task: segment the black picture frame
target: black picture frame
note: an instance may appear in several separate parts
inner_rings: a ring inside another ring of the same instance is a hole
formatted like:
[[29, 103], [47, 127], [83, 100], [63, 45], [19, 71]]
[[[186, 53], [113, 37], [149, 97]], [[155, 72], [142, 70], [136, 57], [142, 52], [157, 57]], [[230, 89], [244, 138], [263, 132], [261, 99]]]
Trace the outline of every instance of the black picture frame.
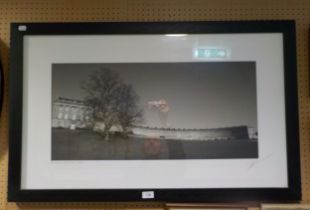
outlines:
[[2, 63], [0, 58], [0, 117], [2, 112], [2, 108], [4, 93], [4, 76]]
[[[299, 150], [298, 117], [297, 78], [296, 59], [295, 22], [291, 20], [283, 20], [279, 21], [220, 21], [198, 22], [149, 22], [145, 23], [139, 22], [76, 23], [12, 23], [11, 28], [10, 73], [10, 94], [9, 105], [10, 109], [9, 150], [8, 202], [70, 202], [75, 201], [84, 202], [107, 201], [151, 201], [174, 202], [211, 202], [272, 201], [297, 201], [301, 199], [300, 161]], [[288, 187], [236, 188], [188, 188], [178, 189], [172, 188], [114, 189], [22, 189], [22, 157], [23, 135], [23, 102], [25, 98], [23, 85], [24, 81], [23, 74], [24, 62], [24, 40], [25, 36], [47, 35], [51, 36], [64, 35], [126, 35], [131, 34], [135, 35], [188, 34], [250, 34], [253, 33], [258, 34], [271, 33], [280, 33], [283, 37], [283, 67], [285, 98], [285, 125]], [[143, 198], [142, 193], [146, 193], [147, 198]]]

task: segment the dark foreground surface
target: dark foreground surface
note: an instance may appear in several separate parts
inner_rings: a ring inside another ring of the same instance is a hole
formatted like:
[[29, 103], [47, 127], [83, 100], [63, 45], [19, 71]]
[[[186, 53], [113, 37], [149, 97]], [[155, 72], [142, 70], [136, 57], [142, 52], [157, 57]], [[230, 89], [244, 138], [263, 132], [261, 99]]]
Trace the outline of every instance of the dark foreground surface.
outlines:
[[87, 130], [52, 129], [52, 160], [126, 160], [161, 159], [217, 159], [240, 158], [258, 158], [258, 148], [257, 141], [245, 140], [215, 141], [178, 140], [162, 139], [146, 139], [130, 137], [126, 138], [118, 136], [111, 136], [108, 141], [101, 136], [94, 132]]

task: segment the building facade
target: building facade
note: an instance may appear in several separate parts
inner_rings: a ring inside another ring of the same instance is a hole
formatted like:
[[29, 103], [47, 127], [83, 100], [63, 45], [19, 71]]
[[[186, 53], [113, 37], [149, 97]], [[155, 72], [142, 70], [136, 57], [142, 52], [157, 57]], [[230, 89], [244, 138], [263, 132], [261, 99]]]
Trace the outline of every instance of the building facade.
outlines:
[[86, 105], [83, 101], [60, 97], [53, 101], [52, 109], [52, 127], [55, 128], [68, 128], [72, 129], [81, 128], [87, 128], [92, 126], [93, 122], [93, 118], [92, 114], [93, 112], [92, 108]]
[[[257, 133], [256, 129], [245, 126], [228, 127], [224, 128], [200, 129], [191, 129], [169, 128], [161, 128], [141, 126], [132, 126], [130, 129], [133, 136], [140, 138], [156, 138], [169, 139], [192, 140], [242, 140], [257, 139]], [[52, 124], [52, 128], [65, 128], [73, 130], [76, 129], [87, 128], [96, 131], [104, 130], [104, 124], [101, 122], [94, 122], [93, 115], [93, 109], [85, 104], [83, 101], [60, 97], [53, 101]], [[121, 132], [122, 130], [120, 126], [114, 125], [109, 132]]]
[[240, 126], [223, 128], [203, 129], [187, 129], [165, 128], [160, 128], [148, 127], [136, 126], [132, 128], [132, 133], [137, 136], [143, 138], [158, 138], [169, 139], [192, 140], [249, 140], [249, 135], [247, 126]]

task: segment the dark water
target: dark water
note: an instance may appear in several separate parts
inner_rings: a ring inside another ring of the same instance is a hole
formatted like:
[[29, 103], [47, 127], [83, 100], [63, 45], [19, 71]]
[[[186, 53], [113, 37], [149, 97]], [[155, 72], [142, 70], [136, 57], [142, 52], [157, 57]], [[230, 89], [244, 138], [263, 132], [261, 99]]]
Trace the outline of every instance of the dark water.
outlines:
[[104, 137], [94, 132], [87, 130], [80, 130], [52, 129], [52, 160], [145, 160], [168, 159], [220, 159], [243, 158], [258, 158], [258, 146], [257, 141], [241, 139], [243, 140], [211, 141], [207, 141], [191, 140], [187, 141], [183, 140], [161, 139], [150, 138], [148, 139], [129, 137], [125, 138], [120, 136], [111, 136], [108, 141], [104, 139]]

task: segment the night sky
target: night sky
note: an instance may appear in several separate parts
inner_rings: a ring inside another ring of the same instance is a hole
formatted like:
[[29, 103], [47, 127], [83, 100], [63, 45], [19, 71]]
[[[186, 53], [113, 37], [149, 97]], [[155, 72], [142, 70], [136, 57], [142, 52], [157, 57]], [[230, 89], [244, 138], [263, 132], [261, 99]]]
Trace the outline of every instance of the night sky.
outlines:
[[131, 63], [99, 64], [52, 64], [52, 94], [53, 100], [59, 97], [63, 97], [83, 100], [86, 93], [80, 88], [83, 81], [87, 81], [88, 75], [103, 68], [107, 68], [118, 73], [125, 83], [132, 84], [139, 97], [139, 106], [144, 109], [144, 125], [161, 127], [157, 112], [148, 108], [147, 103], [154, 100], [165, 99], [170, 107], [168, 114], [168, 120], [169, 127], [178, 128], [212, 128], [244, 125], [257, 128], [256, 74], [255, 69], [255, 62], [194, 62], [190, 63]]

